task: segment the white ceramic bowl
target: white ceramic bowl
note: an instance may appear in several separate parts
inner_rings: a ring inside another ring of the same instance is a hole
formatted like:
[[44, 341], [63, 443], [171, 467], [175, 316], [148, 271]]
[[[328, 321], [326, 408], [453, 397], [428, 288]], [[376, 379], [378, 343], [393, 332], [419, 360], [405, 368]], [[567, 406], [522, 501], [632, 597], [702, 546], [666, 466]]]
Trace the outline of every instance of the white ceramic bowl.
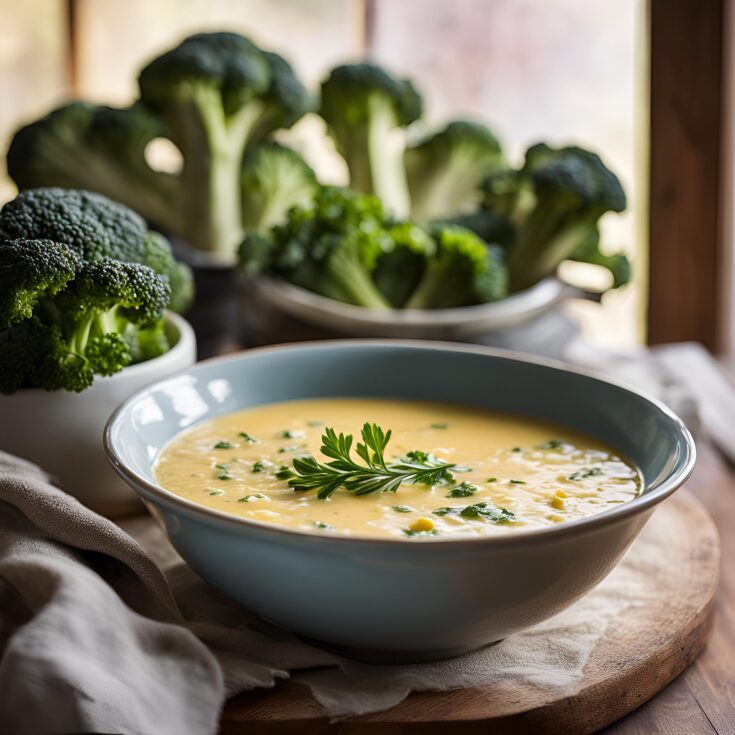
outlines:
[[[693, 468], [695, 449], [687, 429], [667, 408], [625, 387], [549, 361], [523, 359], [514, 354], [474, 347], [405, 341], [378, 342], [354, 340], [259, 349], [201, 363], [186, 372], [154, 384], [129, 399], [109, 421], [105, 439], [110, 460], [124, 479], [140, 494], [184, 559], [207, 581], [264, 618], [293, 631], [364, 658], [386, 661], [428, 660], [458, 654], [498, 640], [555, 615], [588, 591], [611, 571], [659, 503], [684, 482]], [[553, 420], [610, 444], [641, 468], [645, 489], [639, 497], [595, 515], [553, 526], [482, 537], [413, 541], [313, 533], [233, 516], [192, 502], [160, 487], [154, 475], [154, 462], [167, 443], [183, 429], [243, 408], [285, 400], [342, 396], [385, 397], [445, 401]]]
[[480, 343], [486, 345], [526, 350], [528, 327], [568, 298], [578, 298], [600, 302], [601, 294], [584, 290], [550, 277], [525, 290], [494, 302], [450, 309], [414, 310], [373, 310], [336, 301], [283, 281], [267, 277], [251, 277], [238, 274], [240, 311], [248, 342], [259, 345], [315, 339], [350, 338], [390, 338], [443, 340]]
[[166, 316], [166, 329], [173, 346], [167, 353], [155, 359], [131, 366], [110, 377], [96, 377], [92, 387], [81, 393], [27, 389], [10, 396], [0, 396], [0, 449], [35, 462], [50, 474], [60, 487], [94, 510], [110, 517], [126, 515], [140, 508], [140, 502], [135, 494], [110, 468], [102, 448], [102, 434], [106, 421], [121, 402], [143, 387], [193, 365], [196, 360], [196, 343], [193, 331], [187, 321], [175, 314], [169, 312]]

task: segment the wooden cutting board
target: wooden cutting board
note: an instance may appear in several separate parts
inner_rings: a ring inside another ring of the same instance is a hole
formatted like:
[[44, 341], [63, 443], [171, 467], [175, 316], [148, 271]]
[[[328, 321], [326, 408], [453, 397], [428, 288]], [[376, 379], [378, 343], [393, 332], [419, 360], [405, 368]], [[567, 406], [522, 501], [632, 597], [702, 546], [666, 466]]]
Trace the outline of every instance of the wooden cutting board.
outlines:
[[666, 566], [678, 572], [676, 584], [660, 591], [651, 605], [632, 609], [612, 623], [590, 656], [576, 694], [558, 699], [544, 691], [514, 697], [505, 692], [501, 698], [491, 688], [476, 688], [447, 692], [416, 692], [392, 709], [380, 713], [330, 722], [306, 687], [285, 681], [271, 690], [254, 690], [229, 701], [220, 724], [225, 735], [264, 733], [294, 733], [303, 734], [338, 733], [366, 735], [421, 733], [450, 735], [468, 733], [573, 735], [594, 732], [638, 707], [661, 690], [692, 662], [705, 645], [712, 623], [719, 565], [719, 538], [712, 519], [695, 497], [683, 489], [660, 507], [643, 533], [651, 533], [651, 524], [656, 523], [656, 532], [671, 540], [661, 551]]

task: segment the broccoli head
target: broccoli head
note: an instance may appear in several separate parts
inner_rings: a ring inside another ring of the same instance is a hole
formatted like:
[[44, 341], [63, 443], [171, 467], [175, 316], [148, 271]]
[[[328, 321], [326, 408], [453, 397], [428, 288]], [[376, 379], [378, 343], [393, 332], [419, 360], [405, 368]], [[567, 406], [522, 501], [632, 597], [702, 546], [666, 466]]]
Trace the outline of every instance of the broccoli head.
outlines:
[[469, 230], [455, 225], [436, 225], [429, 230], [436, 244], [436, 254], [431, 258], [427, 259], [423, 276], [404, 307], [410, 309], [425, 309], [452, 308], [493, 301], [504, 297], [507, 293], [506, 274], [502, 250], [496, 246], [489, 246]]
[[22, 321], [31, 317], [40, 299], [46, 297], [52, 297], [67, 286], [74, 278], [81, 267], [81, 260], [74, 250], [63, 244], [48, 240], [15, 239], [2, 242], [0, 254], [0, 329]]
[[480, 197], [479, 186], [492, 170], [504, 167], [504, 156], [499, 142], [489, 129], [483, 125], [469, 121], [460, 120], [451, 122], [442, 130], [430, 136], [420, 143], [406, 150], [406, 165], [410, 195], [412, 217], [423, 222], [454, 216], [478, 204]]
[[242, 179], [243, 202], [242, 207], [244, 225], [247, 230], [266, 228], [283, 222], [289, 210], [296, 205], [307, 209], [312, 202], [316, 188], [316, 178], [313, 171], [299, 154], [288, 148], [273, 142], [264, 142], [252, 148], [246, 155], [243, 168]]
[[150, 62], [141, 72], [139, 80], [141, 100], [161, 118], [165, 135], [180, 149], [183, 159], [177, 201], [185, 223], [183, 236], [196, 248], [227, 256], [235, 250], [243, 234], [240, 185], [242, 159], [248, 145], [258, 142], [277, 128], [292, 125], [309, 107], [308, 95], [296, 78], [291, 68], [280, 56], [264, 52], [246, 38], [236, 33], [199, 33], [186, 39], [177, 47]]
[[68, 248], [83, 261], [92, 261], [108, 257], [125, 262], [146, 265], [168, 280], [172, 288], [175, 310], [182, 311], [189, 307], [193, 297], [193, 279], [188, 266], [175, 260], [168, 241], [160, 235], [149, 230], [144, 220], [130, 209], [96, 193], [80, 190], [65, 190], [54, 188], [27, 189], [5, 205], [0, 213], [0, 239], [45, 240]]
[[401, 218], [407, 216], [410, 208], [409, 193], [404, 161], [405, 143], [405, 129], [422, 114], [422, 99], [410, 81], [395, 78], [378, 66], [366, 62], [335, 67], [322, 85], [320, 114], [326, 122], [337, 149], [346, 161], [350, 177], [350, 186], [358, 191], [377, 195], [392, 215]]
[[545, 144], [538, 144], [528, 149], [521, 171], [503, 171], [492, 175], [485, 181], [485, 210], [509, 218], [516, 230], [515, 242], [508, 252], [508, 267], [512, 290], [523, 289], [554, 273], [561, 262], [574, 254], [605, 212], [622, 212], [626, 205], [625, 193], [617, 177], [605, 165], [597, 154], [575, 146], [554, 149]]
[[98, 194], [78, 190], [36, 189], [23, 192], [0, 211], [0, 393], [10, 393], [26, 387], [80, 391], [92, 384], [95, 374], [112, 375], [135, 360], [147, 359], [169, 348], [167, 343], [154, 340], [153, 335], [163, 334], [163, 314], [171, 299], [170, 274], [177, 271], [166, 258], [171, 255], [164, 240], [152, 235], [138, 215]]
[[318, 189], [312, 209], [297, 207], [291, 209], [284, 224], [275, 226], [265, 233], [254, 233], [247, 235], [240, 249], [241, 267], [246, 273], [253, 274], [264, 272], [290, 281], [304, 288], [343, 302], [375, 309], [389, 309], [389, 304], [377, 288], [371, 276], [379, 257], [390, 245], [389, 235], [384, 225], [384, 214], [379, 200], [373, 196], [360, 194], [344, 189], [324, 187]]
[[176, 195], [176, 178], [171, 174], [153, 170], [146, 161], [145, 150], [150, 141], [162, 135], [161, 122], [140, 104], [126, 109], [117, 109], [80, 102], [72, 102], [61, 107], [16, 132], [7, 154], [8, 172], [21, 190], [39, 187], [57, 187], [93, 190], [131, 207], [152, 223], [174, 232], [180, 220], [176, 207], [172, 205]]
[[[153, 226], [176, 236], [198, 249], [210, 251], [223, 258], [232, 258], [242, 234], [241, 165], [246, 147], [260, 142], [274, 130], [292, 125], [312, 107], [311, 98], [290, 67], [279, 55], [263, 51], [245, 37], [230, 33], [211, 33], [192, 36], [146, 65], [139, 77], [141, 100], [123, 110], [81, 102], [68, 103], [16, 132], [7, 155], [8, 171], [20, 189], [55, 187], [96, 191], [135, 210]], [[183, 160], [180, 171], [156, 171], [147, 160], [148, 145], [157, 138], [168, 138], [178, 149]]]

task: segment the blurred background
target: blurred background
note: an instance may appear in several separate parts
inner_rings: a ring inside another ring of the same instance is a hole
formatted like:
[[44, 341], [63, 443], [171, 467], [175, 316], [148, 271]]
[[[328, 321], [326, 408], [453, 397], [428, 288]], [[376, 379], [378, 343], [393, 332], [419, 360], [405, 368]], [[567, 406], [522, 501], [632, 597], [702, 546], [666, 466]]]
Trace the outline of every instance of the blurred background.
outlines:
[[[613, 347], [694, 339], [731, 360], [733, 351], [732, 94], [732, 51], [724, 41], [735, 35], [735, 23], [725, 0], [648, 0], [401, 0], [125, 0], [0, 0], [3, 21], [0, 27], [0, 147], [6, 148], [14, 129], [67, 99], [79, 97], [110, 104], [128, 104], [136, 95], [136, 73], [143, 63], [193, 31], [228, 28], [286, 56], [313, 89], [335, 63], [370, 56], [396, 73], [411, 77], [427, 98], [427, 123], [434, 125], [456, 116], [471, 116], [487, 122], [516, 158], [537, 139], [560, 144], [574, 142], [598, 151], [623, 182], [630, 201], [624, 216], [607, 216], [602, 223], [604, 247], [628, 252], [634, 267], [633, 283], [603, 296], [603, 306], [575, 300], [566, 305], [591, 341]], [[346, 174], [317, 118], [310, 114], [285, 135], [327, 182], [344, 183]], [[592, 287], [601, 274], [583, 264], [564, 263], [566, 278]], [[16, 188], [0, 168], [0, 201], [13, 197]]]

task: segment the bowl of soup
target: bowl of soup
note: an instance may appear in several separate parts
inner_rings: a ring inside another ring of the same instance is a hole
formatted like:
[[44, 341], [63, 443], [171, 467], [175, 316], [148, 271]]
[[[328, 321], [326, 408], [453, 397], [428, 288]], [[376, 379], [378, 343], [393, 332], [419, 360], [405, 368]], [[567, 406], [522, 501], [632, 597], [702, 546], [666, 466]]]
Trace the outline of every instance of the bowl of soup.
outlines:
[[691, 473], [696, 450], [683, 423], [663, 405], [629, 388], [562, 365], [484, 348], [433, 343], [366, 341], [314, 343], [257, 349], [205, 362], [139, 392], [121, 406], [107, 425], [104, 444], [113, 467], [143, 500], [182, 557], [209, 583], [268, 621], [351, 656], [372, 661], [421, 661], [453, 656], [497, 641], [557, 614], [600, 582], [614, 567], [656, 508]]

